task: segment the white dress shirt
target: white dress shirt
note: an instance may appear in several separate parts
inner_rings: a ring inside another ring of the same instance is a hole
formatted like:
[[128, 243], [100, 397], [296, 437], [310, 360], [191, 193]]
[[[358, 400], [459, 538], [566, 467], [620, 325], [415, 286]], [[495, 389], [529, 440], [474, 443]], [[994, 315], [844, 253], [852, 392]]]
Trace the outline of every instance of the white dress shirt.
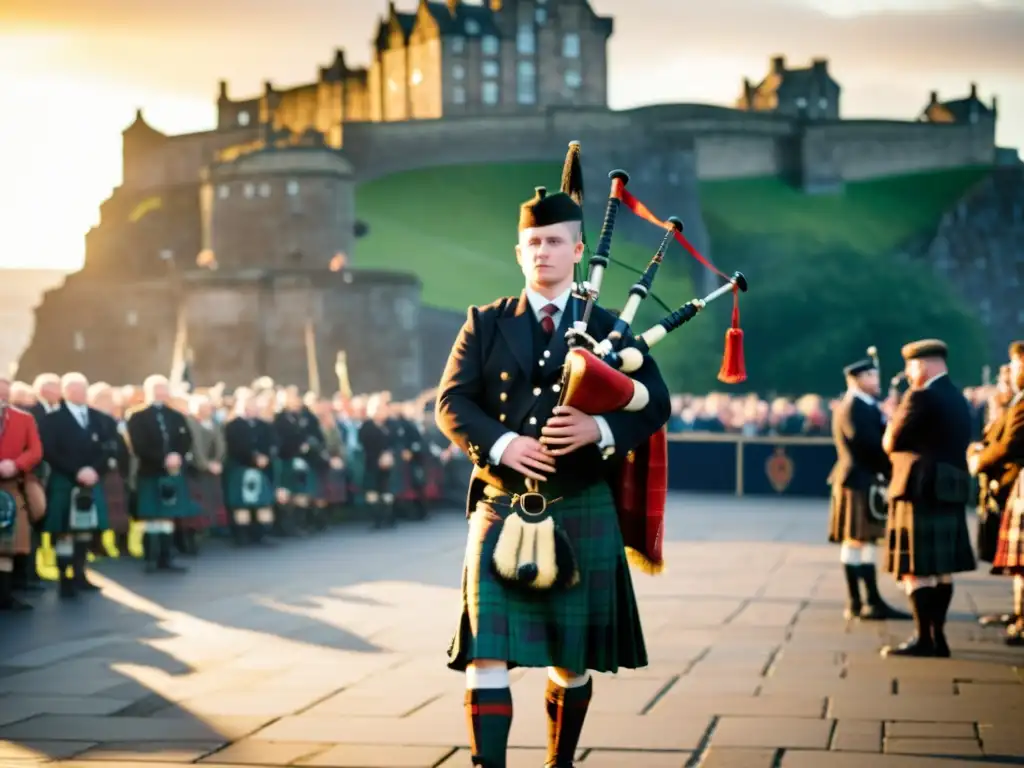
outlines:
[[65, 404], [68, 410], [74, 417], [81, 427], [85, 430], [88, 426], [88, 408], [84, 405], [78, 405], [67, 402]]
[[[564, 311], [570, 298], [571, 288], [556, 297], [549, 299], [528, 287], [525, 290], [527, 300], [538, 322], [545, 316], [542, 311], [544, 307], [552, 303], [559, 309], [550, 316], [556, 329], [560, 326]], [[491, 465], [498, 466], [506, 448], [519, 434], [509, 431], [500, 437], [493, 445], [488, 456]], [[608, 448], [614, 448], [614, 436], [606, 420], [601, 416], [593, 416], [598, 426], [601, 436], [597, 446], [603, 451]]]

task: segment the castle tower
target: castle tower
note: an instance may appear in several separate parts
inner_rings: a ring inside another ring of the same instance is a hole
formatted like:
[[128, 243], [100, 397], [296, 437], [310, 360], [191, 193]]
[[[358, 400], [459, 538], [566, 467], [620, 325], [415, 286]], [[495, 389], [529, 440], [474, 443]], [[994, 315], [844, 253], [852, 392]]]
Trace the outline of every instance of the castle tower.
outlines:
[[207, 263], [214, 262], [219, 271], [276, 270], [323, 272], [329, 270], [339, 255], [347, 262], [351, 259], [355, 236], [354, 187], [351, 165], [338, 153], [323, 147], [288, 147], [263, 149], [205, 169], [200, 193], [203, 229], [203, 258]]

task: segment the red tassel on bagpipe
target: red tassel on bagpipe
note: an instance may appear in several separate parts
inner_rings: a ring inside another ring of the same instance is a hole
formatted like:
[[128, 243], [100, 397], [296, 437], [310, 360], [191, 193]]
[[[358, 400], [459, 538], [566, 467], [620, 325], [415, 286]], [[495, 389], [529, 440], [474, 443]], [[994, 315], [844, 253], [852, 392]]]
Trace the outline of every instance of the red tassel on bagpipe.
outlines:
[[726, 332], [724, 356], [718, 376], [719, 381], [729, 384], [737, 384], [746, 380], [746, 374], [743, 341], [743, 332], [739, 325], [738, 289], [734, 288], [734, 303], [732, 313], [731, 327]]
[[[740, 383], [746, 380], [746, 374], [743, 344], [743, 332], [739, 324], [738, 288], [733, 287], [734, 301], [731, 326], [726, 333], [724, 356], [718, 376], [719, 381], [730, 384]], [[643, 203], [635, 197], [626, 189], [622, 187], [620, 198], [623, 204], [637, 216], [664, 229], [670, 226], [661, 220]], [[731, 279], [720, 271], [689, 242], [681, 232], [675, 231], [674, 236], [678, 243], [693, 257], [706, 268], [726, 280]]]

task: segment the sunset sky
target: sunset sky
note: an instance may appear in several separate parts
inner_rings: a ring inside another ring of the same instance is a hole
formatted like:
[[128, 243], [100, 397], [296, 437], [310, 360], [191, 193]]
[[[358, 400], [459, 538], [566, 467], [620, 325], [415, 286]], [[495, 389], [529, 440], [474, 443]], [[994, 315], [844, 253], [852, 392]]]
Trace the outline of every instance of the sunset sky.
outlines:
[[[228, 79], [233, 97], [256, 93], [266, 78], [282, 86], [314, 80], [317, 66], [330, 62], [335, 47], [345, 47], [349, 64], [367, 64], [376, 17], [387, 9], [382, 0], [0, 0], [0, 267], [79, 268], [84, 255], [83, 234], [97, 221], [99, 204], [121, 180], [121, 132], [140, 106], [153, 126], [170, 133], [212, 128], [218, 78]], [[1005, 146], [1024, 146], [1024, 0], [590, 0], [596, 11], [616, 17], [610, 52], [610, 102], [615, 109], [656, 102], [733, 103], [743, 77], [761, 78], [772, 54], [783, 54], [798, 67], [814, 56], [827, 56], [834, 76], [843, 88], [841, 111], [845, 117], [916, 118], [933, 88], [949, 99], [966, 95], [971, 81], [977, 81], [983, 100], [999, 95], [999, 142]], [[399, 0], [399, 9], [413, 10], [417, 0]]]

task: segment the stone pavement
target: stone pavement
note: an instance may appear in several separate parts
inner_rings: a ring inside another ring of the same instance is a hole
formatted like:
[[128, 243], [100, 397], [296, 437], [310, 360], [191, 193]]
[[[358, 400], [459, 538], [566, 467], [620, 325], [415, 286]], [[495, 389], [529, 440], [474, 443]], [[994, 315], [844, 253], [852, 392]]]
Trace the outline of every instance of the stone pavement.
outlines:
[[[33, 614], [0, 616], [0, 767], [48, 760], [77, 768], [203, 766], [437, 767], [468, 766], [462, 709], [462, 677], [444, 668], [444, 653], [455, 621], [465, 522], [454, 512], [380, 533], [342, 526], [323, 538], [289, 542], [265, 553], [210, 549], [185, 576], [145, 577], [135, 562], [109, 562], [102, 565], [103, 593], [60, 607], [51, 591]], [[1003, 647], [995, 630], [977, 627], [975, 615], [1009, 607], [1010, 582], [978, 573], [959, 579], [948, 630], [955, 658], [948, 660], [882, 660], [877, 648], [908, 633], [908, 623], [846, 626], [841, 617], [843, 585], [837, 549], [825, 545], [826, 504], [818, 501], [683, 496], [672, 499], [666, 551], [671, 570], [659, 577], [635, 575], [652, 661], [649, 669], [596, 678], [594, 703], [582, 740], [579, 768], [635, 767], [854, 768], [1024, 764], [1024, 652]], [[543, 765], [543, 671], [514, 672], [515, 716], [510, 767]], [[884, 579], [886, 598], [904, 605], [891, 580]]]

